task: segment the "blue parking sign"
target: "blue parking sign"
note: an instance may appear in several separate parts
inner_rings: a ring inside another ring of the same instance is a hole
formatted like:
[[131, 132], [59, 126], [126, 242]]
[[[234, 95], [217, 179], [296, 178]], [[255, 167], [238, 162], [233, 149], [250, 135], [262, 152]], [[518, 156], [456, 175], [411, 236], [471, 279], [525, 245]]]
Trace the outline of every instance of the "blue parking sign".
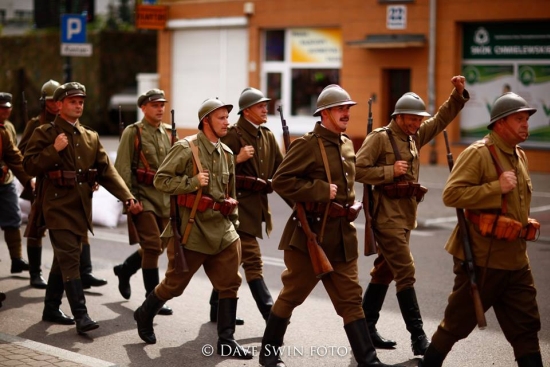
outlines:
[[74, 14], [61, 14], [61, 43], [86, 43], [86, 15]]

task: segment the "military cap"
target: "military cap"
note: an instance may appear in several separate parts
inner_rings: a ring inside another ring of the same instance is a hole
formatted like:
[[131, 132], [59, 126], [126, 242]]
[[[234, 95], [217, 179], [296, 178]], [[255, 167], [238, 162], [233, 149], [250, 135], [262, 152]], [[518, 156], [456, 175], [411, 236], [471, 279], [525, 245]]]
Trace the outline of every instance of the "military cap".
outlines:
[[149, 102], [166, 102], [164, 91], [159, 89], [152, 89], [140, 95], [137, 102], [138, 107], [140, 107], [144, 104], [148, 103]]
[[77, 82], [70, 82], [62, 85], [57, 88], [54, 93], [53, 98], [56, 101], [61, 101], [67, 97], [86, 97], [86, 91], [85, 86]]
[[12, 108], [12, 94], [4, 92], [0, 92], [0, 107]]

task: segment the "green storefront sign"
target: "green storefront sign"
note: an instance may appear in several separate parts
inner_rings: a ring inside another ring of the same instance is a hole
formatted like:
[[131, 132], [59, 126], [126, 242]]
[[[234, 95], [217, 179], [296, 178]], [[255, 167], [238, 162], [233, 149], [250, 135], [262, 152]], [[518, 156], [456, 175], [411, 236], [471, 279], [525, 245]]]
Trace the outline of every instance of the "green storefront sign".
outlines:
[[550, 22], [509, 22], [507, 23], [473, 23], [465, 24], [463, 30], [463, 56], [464, 60], [495, 59], [550, 59]]

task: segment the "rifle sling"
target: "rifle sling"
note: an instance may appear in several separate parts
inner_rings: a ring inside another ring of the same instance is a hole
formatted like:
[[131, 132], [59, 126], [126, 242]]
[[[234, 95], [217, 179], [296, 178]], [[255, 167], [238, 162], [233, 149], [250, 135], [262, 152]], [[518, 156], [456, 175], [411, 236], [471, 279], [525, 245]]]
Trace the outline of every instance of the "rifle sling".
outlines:
[[[181, 244], [185, 245], [188, 239], [195, 220], [194, 220], [200, 200], [202, 196], [202, 185], [198, 191], [185, 229], [184, 234], [181, 241]], [[198, 167], [198, 172], [203, 172], [202, 166], [200, 160], [198, 147], [193, 143], [192, 139], [197, 135], [190, 137], [188, 141], [192, 151], [193, 157], [193, 174], [195, 175]]]
[[[494, 145], [489, 145], [487, 140], [485, 138], [484, 142], [490, 153], [497, 172], [498, 177], [500, 177], [504, 171], [502, 166], [498, 158]], [[502, 196], [502, 207], [501, 211], [503, 215], [507, 213], [507, 203], [506, 196], [504, 193]]]
[[[317, 140], [320, 148], [321, 154], [329, 185], [329, 187], [332, 183], [330, 169], [327, 156], [326, 151], [321, 138], [317, 135]], [[328, 216], [330, 205], [327, 205], [324, 214], [321, 229], [319, 235], [319, 243], [322, 243], [324, 234], [325, 227]]]

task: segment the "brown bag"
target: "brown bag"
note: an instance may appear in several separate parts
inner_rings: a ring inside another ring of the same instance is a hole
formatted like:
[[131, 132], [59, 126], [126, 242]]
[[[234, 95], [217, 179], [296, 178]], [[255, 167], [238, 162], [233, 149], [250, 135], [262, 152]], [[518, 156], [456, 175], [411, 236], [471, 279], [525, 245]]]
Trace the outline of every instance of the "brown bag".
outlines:
[[535, 241], [537, 240], [540, 233], [540, 224], [537, 220], [532, 218], [528, 218], [528, 223], [526, 227], [524, 229], [525, 234], [524, 235], [526, 241]]

